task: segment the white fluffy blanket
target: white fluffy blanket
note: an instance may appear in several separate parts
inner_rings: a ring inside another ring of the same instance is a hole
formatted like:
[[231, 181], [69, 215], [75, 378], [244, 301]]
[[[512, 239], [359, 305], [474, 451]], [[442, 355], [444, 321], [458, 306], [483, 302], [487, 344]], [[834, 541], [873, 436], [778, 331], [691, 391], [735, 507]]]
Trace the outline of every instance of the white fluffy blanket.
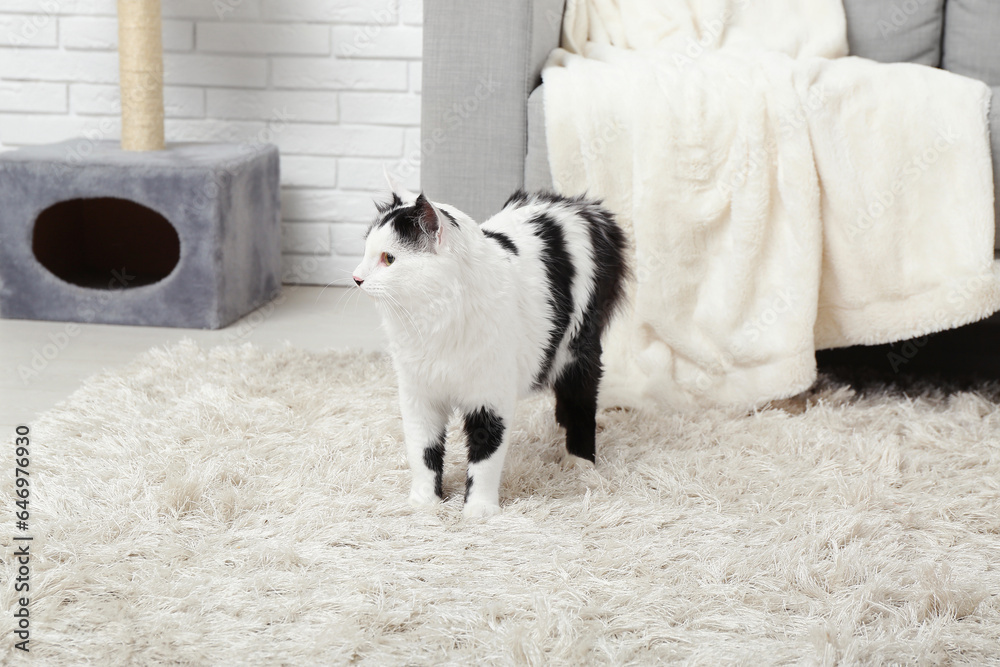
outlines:
[[993, 260], [993, 189], [987, 118], [990, 91], [985, 84], [926, 66], [878, 63], [847, 56], [844, 12], [839, 0], [583, 0], [568, 3], [562, 44], [543, 71], [549, 156], [555, 188], [569, 195], [583, 192], [604, 199], [633, 238], [635, 277], [631, 312], [617, 322], [608, 336], [603, 404], [692, 407], [716, 404], [751, 405], [799, 393], [815, 381], [815, 349], [900, 340], [976, 321], [1000, 308], [1000, 281]]

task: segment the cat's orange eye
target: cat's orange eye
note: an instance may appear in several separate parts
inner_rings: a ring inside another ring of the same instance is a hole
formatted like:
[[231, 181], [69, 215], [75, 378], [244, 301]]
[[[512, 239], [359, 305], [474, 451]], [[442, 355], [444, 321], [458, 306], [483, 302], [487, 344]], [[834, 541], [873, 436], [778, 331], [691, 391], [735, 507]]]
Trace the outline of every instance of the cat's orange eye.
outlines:
[[391, 265], [394, 262], [395, 258], [392, 254], [383, 251], [381, 258], [383, 263], [387, 266]]

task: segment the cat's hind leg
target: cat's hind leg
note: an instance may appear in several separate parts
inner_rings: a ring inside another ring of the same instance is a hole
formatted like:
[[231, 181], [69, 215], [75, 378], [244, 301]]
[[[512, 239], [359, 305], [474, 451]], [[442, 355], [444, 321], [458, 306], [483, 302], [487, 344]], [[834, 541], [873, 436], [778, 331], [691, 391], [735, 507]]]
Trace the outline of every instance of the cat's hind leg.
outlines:
[[417, 508], [435, 505], [443, 499], [442, 479], [445, 448], [446, 428], [450, 410], [421, 396], [406, 394], [401, 390], [401, 408], [407, 458], [412, 474], [412, 479], [409, 503]]
[[555, 413], [557, 422], [566, 429], [566, 448], [569, 453], [596, 464], [596, 417], [598, 392], [602, 371], [600, 359], [601, 346], [598, 341], [596, 351], [592, 349], [588, 350], [589, 354], [580, 357], [564, 369], [554, 384], [556, 403]]
[[464, 430], [467, 438], [468, 450], [468, 466], [465, 501], [462, 515], [468, 518], [490, 516], [499, 512], [499, 488], [504, 460], [509, 442], [509, 422], [513, 410], [500, 411], [490, 406], [483, 406], [465, 414]]

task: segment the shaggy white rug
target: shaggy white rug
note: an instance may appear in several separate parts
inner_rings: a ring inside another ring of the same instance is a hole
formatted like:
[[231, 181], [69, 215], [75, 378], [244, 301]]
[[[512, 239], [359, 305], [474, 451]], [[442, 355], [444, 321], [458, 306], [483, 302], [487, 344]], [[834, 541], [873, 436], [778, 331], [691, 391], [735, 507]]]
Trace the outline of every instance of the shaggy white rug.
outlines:
[[[408, 487], [394, 379], [385, 358], [357, 353], [265, 352], [250, 346], [203, 351], [189, 342], [146, 353], [126, 368], [92, 378], [63, 405], [33, 423], [33, 515], [32, 658], [45, 665], [186, 664], [646, 664], [675, 661], [691, 664], [997, 664], [1000, 633], [1000, 391], [995, 385], [949, 395], [927, 388], [908, 397], [883, 391], [862, 396], [825, 378], [807, 395], [749, 414], [728, 410], [652, 416], [617, 410], [600, 414], [597, 469], [562, 466], [562, 440], [547, 395], [521, 403], [501, 493], [502, 515], [483, 521], [462, 521], [463, 453], [453, 426], [444, 485], [451, 499], [434, 512], [412, 510], [406, 503]], [[1, 658], [14, 663], [11, 615], [3, 613]], [[12, 590], [4, 585], [4, 609], [13, 610]]]

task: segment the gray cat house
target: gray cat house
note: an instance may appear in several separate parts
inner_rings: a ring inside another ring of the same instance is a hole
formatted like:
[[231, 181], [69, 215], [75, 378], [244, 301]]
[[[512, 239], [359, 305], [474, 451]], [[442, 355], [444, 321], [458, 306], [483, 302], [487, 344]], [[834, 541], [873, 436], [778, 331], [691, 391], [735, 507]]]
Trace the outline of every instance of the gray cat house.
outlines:
[[281, 246], [278, 148], [267, 144], [173, 144], [160, 151], [123, 151], [117, 143], [80, 139], [0, 153], [0, 318], [29, 319], [214, 329], [224, 327], [273, 298], [280, 288]]

